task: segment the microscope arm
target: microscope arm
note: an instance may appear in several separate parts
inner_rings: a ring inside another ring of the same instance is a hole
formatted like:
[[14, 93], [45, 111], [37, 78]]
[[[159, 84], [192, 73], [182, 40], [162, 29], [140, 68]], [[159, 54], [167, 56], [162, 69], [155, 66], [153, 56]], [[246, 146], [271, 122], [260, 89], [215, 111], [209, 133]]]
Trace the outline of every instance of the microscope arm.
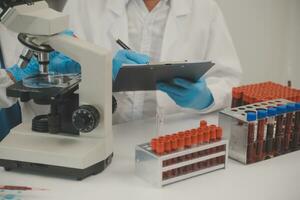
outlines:
[[[111, 67], [112, 63], [111, 52], [97, 46], [73, 37], [68, 36], [60, 34], [49, 38], [47, 43], [55, 50], [63, 53], [74, 60], [78, 62], [81, 66], [81, 80], [79, 92], [80, 94], [80, 101], [81, 105], [87, 104], [96, 106], [101, 111], [102, 119], [100, 123], [101, 128], [107, 129], [111, 130], [112, 118], [112, 83], [111, 79], [112, 75], [112, 69]], [[101, 131], [101, 133], [105, 133], [108, 131]]]

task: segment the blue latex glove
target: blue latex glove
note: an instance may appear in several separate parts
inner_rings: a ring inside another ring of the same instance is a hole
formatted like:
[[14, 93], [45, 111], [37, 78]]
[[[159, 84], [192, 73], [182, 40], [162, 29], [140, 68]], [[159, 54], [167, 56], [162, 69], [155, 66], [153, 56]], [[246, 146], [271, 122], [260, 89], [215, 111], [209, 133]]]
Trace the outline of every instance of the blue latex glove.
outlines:
[[61, 74], [71, 74], [75, 73], [76, 74], [81, 73], [81, 68], [80, 64], [69, 58], [63, 54], [62, 53], [54, 52], [55, 55], [51, 55], [50, 53], [50, 61], [49, 68], [49, 72], [53, 72]]
[[157, 85], [158, 89], [168, 94], [169, 97], [173, 99], [176, 103], [178, 105], [185, 108], [190, 108], [198, 110], [202, 110], [210, 106], [213, 102], [213, 97], [211, 93], [206, 84], [205, 80], [200, 79], [195, 83], [179, 78], [177, 78], [173, 80], [174, 84], [158, 83]]
[[26, 67], [27, 68], [20, 68], [17, 64], [12, 66], [12, 67], [7, 68], [6, 71], [10, 73], [14, 78], [16, 82], [20, 81], [21, 80], [30, 76], [31, 76], [35, 75], [39, 73], [39, 66], [35, 58], [32, 58], [31, 60]]
[[[52, 52], [51, 54], [50, 52], [50, 57], [49, 72], [61, 73], [62, 74], [76, 73], [80, 73], [80, 66], [78, 63], [67, 57], [63, 54], [58, 52]], [[37, 58], [32, 58], [31, 60], [26, 67], [27, 68], [21, 69], [19, 66], [15, 65], [7, 69], [15, 79], [17, 81], [19, 81], [25, 78], [39, 74], [39, 65], [36, 59]]]
[[76, 36], [72, 30], [66, 29], [68, 30], [66, 30], [62, 33], [60, 34], [68, 35], [69, 36], [76, 37]]
[[116, 77], [123, 64], [145, 64], [149, 63], [150, 59], [149, 56], [142, 54], [129, 50], [119, 50], [113, 59], [113, 79], [115, 80]]

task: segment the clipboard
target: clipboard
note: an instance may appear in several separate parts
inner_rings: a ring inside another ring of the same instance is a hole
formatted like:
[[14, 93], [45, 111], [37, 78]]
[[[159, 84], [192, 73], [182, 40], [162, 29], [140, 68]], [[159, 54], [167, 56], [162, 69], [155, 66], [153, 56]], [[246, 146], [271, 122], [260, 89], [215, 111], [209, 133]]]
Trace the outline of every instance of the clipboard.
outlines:
[[157, 90], [156, 85], [159, 82], [171, 82], [175, 78], [181, 78], [189, 80], [195, 82], [199, 79], [211, 69], [215, 64], [209, 61], [204, 61], [202, 62], [187, 62], [167, 63], [163, 63], [139, 65], [124, 65], [120, 70], [113, 84], [113, 92], [132, 91], [152, 91]]

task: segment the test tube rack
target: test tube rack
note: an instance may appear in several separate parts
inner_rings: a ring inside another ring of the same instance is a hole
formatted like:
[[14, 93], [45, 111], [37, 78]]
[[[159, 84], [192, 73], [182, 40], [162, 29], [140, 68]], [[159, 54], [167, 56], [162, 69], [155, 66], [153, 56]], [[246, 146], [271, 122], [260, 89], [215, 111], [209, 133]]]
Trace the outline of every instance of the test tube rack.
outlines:
[[[273, 100], [257, 103], [247, 105], [234, 108], [227, 108], [219, 113], [219, 124], [223, 129], [223, 133], [225, 138], [230, 140], [229, 147], [229, 157], [245, 164], [249, 164], [282, 155], [300, 149], [300, 113], [299, 104], [285, 99], [277, 99]], [[271, 110], [277, 110], [277, 112], [259, 119], [259, 113], [269, 112]], [[275, 119], [270, 123], [269, 125], [270, 119]], [[255, 117], [250, 120], [249, 116]]]
[[[164, 142], [162, 147], [167, 151], [161, 152], [159, 149], [159, 142], [156, 151], [153, 147], [153, 140], [149, 143], [138, 145], [135, 152], [135, 171], [136, 175], [156, 186], [161, 187], [167, 185], [193, 177], [226, 168], [228, 155], [228, 141], [223, 139], [218, 133], [218, 137], [212, 136], [213, 140], [207, 139], [208, 137], [215, 134], [208, 134], [210, 131], [201, 136], [201, 129], [200, 128], [187, 131], [171, 135], [164, 136], [166, 142], [170, 137], [170, 143]], [[178, 145], [174, 149], [174, 137], [178, 135]], [[180, 135], [186, 139], [182, 140], [183, 144], [180, 144]], [[156, 141], [163, 139], [163, 137], [159, 137]], [[222, 129], [218, 128], [219, 132]], [[210, 127], [213, 129], [216, 127]], [[191, 137], [196, 136], [198, 137]]]
[[250, 104], [267, 101], [274, 99], [285, 99], [296, 102], [300, 102], [300, 90], [269, 81], [269, 82], [258, 83], [254, 84], [245, 85], [233, 88], [232, 91], [232, 108]]

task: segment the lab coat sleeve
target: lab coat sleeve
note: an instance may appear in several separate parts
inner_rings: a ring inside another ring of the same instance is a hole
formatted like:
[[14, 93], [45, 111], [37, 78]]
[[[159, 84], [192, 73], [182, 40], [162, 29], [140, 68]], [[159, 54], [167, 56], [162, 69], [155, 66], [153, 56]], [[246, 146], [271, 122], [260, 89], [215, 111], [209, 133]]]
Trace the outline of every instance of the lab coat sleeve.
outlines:
[[206, 83], [212, 94], [214, 99], [214, 103], [210, 107], [200, 112], [206, 113], [221, 109], [230, 106], [231, 99], [231, 95], [232, 87], [237, 86], [240, 82], [242, 72], [239, 60], [233, 42], [221, 11], [216, 3], [212, 2], [213, 3], [212, 10], [212, 19], [210, 29], [210, 38], [208, 43], [208, 47], [206, 53], [206, 59], [214, 62], [215, 66], [205, 75]]
[[14, 105], [17, 101], [17, 100], [18, 99], [14, 98], [7, 97], [6, 92], [6, 88], [12, 85], [13, 83], [13, 82], [7, 74], [6, 70], [2, 69], [0, 69], [0, 108], [8, 108]]

